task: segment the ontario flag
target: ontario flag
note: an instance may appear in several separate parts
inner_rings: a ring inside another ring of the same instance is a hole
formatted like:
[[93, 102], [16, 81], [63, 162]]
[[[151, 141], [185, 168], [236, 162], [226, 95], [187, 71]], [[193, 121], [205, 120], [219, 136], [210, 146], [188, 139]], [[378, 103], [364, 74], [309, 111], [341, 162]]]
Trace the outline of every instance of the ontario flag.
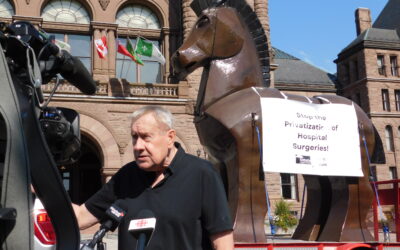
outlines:
[[108, 52], [107, 41], [106, 43], [106, 38], [104, 35], [101, 39], [97, 39], [94, 41], [99, 57], [103, 59], [104, 58], [105, 58]]
[[143, 65], [144, 65], [143, 62], [136, 54], [131, 48], [132, 48], [132, 46], [129, 40], [127, 40], [127, 46], [132, 52], [131, 54], [130, 52], [125, 46], [120, 43], [120, 41], [116, 42], [118, 43], [118, 50], [117, 48], [118, 53], [122, 54], [129, 57], [135, 62], [138, 64]]

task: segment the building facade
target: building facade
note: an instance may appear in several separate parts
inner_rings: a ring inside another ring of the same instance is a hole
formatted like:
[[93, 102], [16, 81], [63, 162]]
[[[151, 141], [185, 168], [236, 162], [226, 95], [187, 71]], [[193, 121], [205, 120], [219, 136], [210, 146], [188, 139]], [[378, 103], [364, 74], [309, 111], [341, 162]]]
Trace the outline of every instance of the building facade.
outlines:
[[398, 13], [400, 6], [398, 1], [389, 0], [375, 22], [372, 22], [370, 10], [365, 8], [360, 8], [355, 11], [356, 29], [357, 37], [346, 47], [339, 53], [336, 62], [337, 66], [338, 88], [338, 93], [354, 101], [368, 114], [376, 128], [379, 135], [382, 141], [382, 148], [385, 158], [384, 163], [371, 165], [371, 174], [374, 179], [380, 181], [394, 179], [398, 178], [400, 143], [400, 77], [398, 65], [398, 59], [400, 56], [400, 38], [398, 32], [399, 25], [397, 21], [400, 17]]

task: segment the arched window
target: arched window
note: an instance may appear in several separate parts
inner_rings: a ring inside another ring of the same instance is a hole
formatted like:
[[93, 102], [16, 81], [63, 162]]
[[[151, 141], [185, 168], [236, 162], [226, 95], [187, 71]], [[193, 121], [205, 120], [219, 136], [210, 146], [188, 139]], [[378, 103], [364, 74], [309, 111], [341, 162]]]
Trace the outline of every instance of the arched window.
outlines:
[[[133, 37], [119, 37], [117, 42], [125, 46], [127, 45], [127, 40], [129, 39], [134, 49], [136, 45], [137, 34], [140, 33], [140, 29], [153, 30], [160, 30], [161, 28], [160, 22], [154, 12], [150, 9], [144, 6], [135, 4], [131, 4], [126, 6], [119, 11], [116, 16], [116, 22], [119, 28], [125, 29], [129, 35], [132, 28]], [[117, 53], [116, 62], [116, 78], [123, 78], [130, 82], [151, 83], [161, 83], [161, 66], [159, 62], [153, 58], [144, 56], [140, 56], [143, 62], [143, 66], [138, 65], [128, 57], [121, 54]], [[144, 39], [151, 43], [160, 50], [160, 40], [145, 37]]]
[[116, 19], [117, 24], [121, 27], [135, 28], [142, 29], [161, 29], [160, 23], [156, 15], [148, 8], [144, 6], [138, 5], [129, 5], [120, 10], [117, 14]]
[[0, 0], [0, 17], [7, 18], [11, 18], [14, 14], [14, 9], [10, 2], [7, 0]]
[[394, 151], [394, 145], [393, 134], [392, 127], [389, 125], [388, 124], [385, 128], [385, 132], [386, 146], [387, 151], [392, 152]]
[[43, 10], [41, 15], [44, 21], [63, 22], [69, 23], [90, 24], [90, 18], [87, 12], [81, 3], [72, 0], [53, 0], [48, 3]]
[[[80, 3], [76, 1], [72, 0], [52, 0], [44, 7], [41, 15], [44, 21], [53, 22], [58, 22], [80, 24], [90, 24], [90, 17], [84, 6]], [[79, 58], [89, 71], [91, 71], [91, 48], [92, 44], [90, 35], [75, 34], [71, 32], [66, 33], [62, 28], [62, 25], [60, 25], [60, 32], [54, 31], [48, 32], [52, 35], [55, 35], [56, 39], [63, 41], [67, 43], [71, 46], [71, 54]]]

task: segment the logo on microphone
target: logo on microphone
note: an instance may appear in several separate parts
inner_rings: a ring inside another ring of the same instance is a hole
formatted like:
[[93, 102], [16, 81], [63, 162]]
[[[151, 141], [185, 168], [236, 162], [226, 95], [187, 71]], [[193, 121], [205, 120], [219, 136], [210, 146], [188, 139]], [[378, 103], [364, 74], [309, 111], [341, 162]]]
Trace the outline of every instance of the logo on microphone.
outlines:
[[129, 231], [133, 231], [150, 229], [154, 229], [156, 224], [156, 218], [144, 218], [146, 219], [141, 219], [131, 220], [129, 226]]
[[115, 207], [110, 207], [110, 212], [117, 217], [122, 217], [124, 216], [124, 212], [122, 211], [117, 210]]
[[144, 227], [148, 225], [148, 221], [146, 219], [142, 219], [137, 221], [135, 226], [139, 228], [140, 228]]

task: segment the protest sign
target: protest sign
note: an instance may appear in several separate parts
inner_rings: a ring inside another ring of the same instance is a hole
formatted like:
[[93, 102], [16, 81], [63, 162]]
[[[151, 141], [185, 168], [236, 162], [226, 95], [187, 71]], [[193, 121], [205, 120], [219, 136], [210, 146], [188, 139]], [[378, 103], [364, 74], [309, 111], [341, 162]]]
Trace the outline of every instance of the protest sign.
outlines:
[[342, 104], [314, 104], [276, 98], [261, 98], [262, 113], [263, 153], [263, 163], [264, 171], [273, 172], [293, 173], [317, 175], [344, 176], [363, 176], [361, 165], [360, 145], [357, 118], [354, 106]]

